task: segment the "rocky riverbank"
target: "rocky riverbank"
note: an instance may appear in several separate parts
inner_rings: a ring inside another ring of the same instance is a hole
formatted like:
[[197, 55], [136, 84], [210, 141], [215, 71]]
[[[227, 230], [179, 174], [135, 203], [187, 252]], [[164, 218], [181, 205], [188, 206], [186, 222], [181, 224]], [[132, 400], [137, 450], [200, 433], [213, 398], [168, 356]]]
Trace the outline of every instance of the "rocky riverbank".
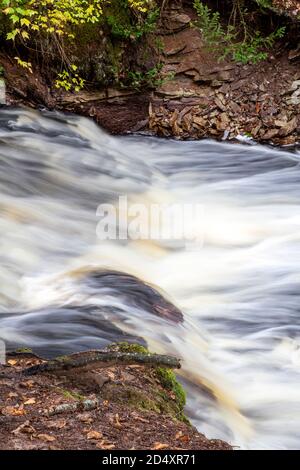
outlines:
[[[169, 2], [163, 11], [156, 33], [156, 42], [160, 44], [158, 60], [162, 68], [161, 73], [166, 79], [160, 84], [151, 89], [143, 88], [137, 89], [112, 86], [95, 89], [84, 90], [77, 93], [69, 93], [50, 88], [37, 69], [34, 74], [25, 74], [10, 57], [2, 52], [2, 62], [4, 66], [7, 85], [7, 102], [13, 104], [38, 105], [60, 110], [73, 112], [92, 117], [103, 127], [113, 133], [145, 131], [157, 135], [182, 139], [211, 137], [219, 139], [234, 139], [239, 136], [253, 137], [256, 141], [278, 145], [293, 145], [300, 141], [300, 43], [296, 36], [288, 45], [284, 41], [278, 44], [265, 61], [254, 64], [243, 65], [229, 60], [220, 61], [207, 47], [203, 40], [200, 30], [192, 26], [197, 14], [188, 2]], [[299, 6], [292, 3], [286, 3], [284, 13], [298, 23]], [[274, 8], [282, 12], [284, 2], [274, 2]], [[299, 31], [296, 26], [295, 35]]]
[[[175, 34], [164, 37], [165, 68], [175, 74], [175, 78], [154, 92], [150, 108], [149, 128], [160, 135], [184, 138], [202, 138], [207, 136], [222, 139], [233, 139], [240, 135], [250, 136], [261, 142], [272, 142], [279, 145], [295, 144], [300, 138], [300, 69], [298, 60], [293, 61], [279, 51], [264, 62], [256, 65], [240, 65], [227, 62], [219, 63], [205, 48], [199, 31], [195, 29], [185, 28]], [[184, 21], [189, 21], [187, 17]]]
[[[169, 449], [178, 450], [191, 449], [208, 450], [231, 450], [231, 445], [219, 440], [209, 440], [192, 426], [184, 415], [185, 392], [172, 371], [161, 367], [146, 367], [139, 365], [113, 365], [109, 368], [89, 370], [89, 376], [76, 368], [76, 373], [69, 375], [65, 372], [59, 375], [39, 372], [33, 375], [23, 374], [28, 367], [37, 366], [45, 362], [29, 352], [22, 351], [11, 355], [6, 365], [0, 367], [0, 450], [72, 450], [152, 449], [157, 450]], [[108, 350], [146, 353], [145, 349], [137, 345], [129, 345], [124, 343]]]

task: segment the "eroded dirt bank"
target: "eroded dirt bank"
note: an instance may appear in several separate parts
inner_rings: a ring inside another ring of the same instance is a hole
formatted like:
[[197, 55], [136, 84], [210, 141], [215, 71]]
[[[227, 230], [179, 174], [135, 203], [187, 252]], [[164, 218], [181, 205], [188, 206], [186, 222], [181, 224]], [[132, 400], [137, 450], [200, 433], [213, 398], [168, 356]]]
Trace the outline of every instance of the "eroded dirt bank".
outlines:
[[[298, 141], [300, 136], [300, 62], [295, 50], [288, 55], [284, 50], [275, 50], [266, 61], [253, 65], [240, 65], [229, 61], [220, 63], [206, 47], [202, 40], [200, 32], [194, 28], [183, 28], [175, 33], [163, 36], [165, 69], [175, 74], [175, 79], [168, 82], [153, 94], [150, 110], [150, 128], [160, 135], [199, 138], [207, 136], [218, 138], [231, 139], [242, 133], [259, 141], [272, 142], [281, 145], [292, 144]], [[183, 22], [194, 18], [193, 10], [186, 10], [184, 14], [178, 14]]]
[[[220, 440], [209, 440], [190, 425], [183, 413], [185, 398], [184, 391], [172, 372], [167, 369], [154, 367], [148, 368], [139, 365], [123, 366], [114, 366], [104, 369], [90, 371], [88, 376], [81, 371], [67, 376], [63, 374], [58, 376], [48, 373], [41, 373], [31, 376], [23, 375], [24, 369], [44, 362], [27, 352], [19, 353], [10, 357], [6, 366], [0, 366], [0, 449], [27, 450], [51, 450], [74, 449], [78, 450], [99, 449], [155, 449], [171, 449], [230, 450], [232, 446]], [[143, 347], [123, 344], [116, 348], [128, 351], [143, 351]]]
[[[2, 53], [2, 60], [5, 70], [8, 103], [35, 106], [45, 106], [51, 109], [73, 112], [92, 117], [103, 127], [113, 133], [147, 131], [157, 135], [169, 137], [174, 136], [181, 139], [211, 137], [221, 139], [233, 139], [239, 135], [252, 136], [256, 141], [285, 145], [294, 144], [300, 141], [300, 50], [299, 41], [296, 36], [287, 45], [284, 41], [278, 44], [266, 60], [257, 64], [240, 65], [230, 61], [219, 61], [204, 43], [199, 29], [191, 26], [197, 15], [189, 2], [169, 2], [162, 12], [155, 38], [160, 44], [159, 58], [156, 58], [162, 66], [162, 75], [169, 77], [163, 84], [152, 89], [124, 89], [112, 86], [96, 89], [85, 90], [77, 93], [68, 93], [51, 89], [36, 68], [34, 74], [24, 73], [9, 54]], [[287, 3], [285, 14], [293, 15], [297, 24], [297, 5]], [[293, 34], [297, 35], [299, 30], [295, 27]]]

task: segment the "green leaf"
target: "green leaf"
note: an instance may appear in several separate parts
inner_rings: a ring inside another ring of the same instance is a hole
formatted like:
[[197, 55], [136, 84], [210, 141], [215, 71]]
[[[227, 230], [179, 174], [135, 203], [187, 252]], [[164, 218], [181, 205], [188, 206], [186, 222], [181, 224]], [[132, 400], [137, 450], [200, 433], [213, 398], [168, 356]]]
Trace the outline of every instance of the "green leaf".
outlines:
[[20, 22], [22, 26], [27, 26], [29, 27], [30, 25], [30, 21], [26, 18], [22, 18]]
[[15, 24], [15, 23], [19, 22], [20, 18], [16, 15], [11, 15], [10, 17], [11, 21]]
[[16, 29], [7, 34], [6, 38], [9, 40], [14, 40], [16, 36], [19, 33], [19, 29]]

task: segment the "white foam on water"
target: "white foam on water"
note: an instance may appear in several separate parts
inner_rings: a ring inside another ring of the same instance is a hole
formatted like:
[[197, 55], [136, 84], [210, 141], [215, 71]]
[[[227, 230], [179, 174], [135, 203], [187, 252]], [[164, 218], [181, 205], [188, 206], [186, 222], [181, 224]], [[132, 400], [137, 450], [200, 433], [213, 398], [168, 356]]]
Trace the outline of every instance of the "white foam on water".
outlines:
[[[300, 192], [299, 155], [257, 145], [246, 146], [208, 141], [184, 143], [137, 136], [117, 138], [109, 136], [90, 121], [79, 117], [5, 109], [0, 114], [0, 231], [0, 298], [1, 304], [0, 335], [3, 340], [31, 341], [33, 347], [42, 341], [34, 330], [26, 333], [22, 328], [26, 317], [33, 321], [43, 318], [43, 309], [88, 306], [102, 309], [113, 323], [129, 333], [143, 337], [154, 351], [178, 354], [183, 360], [182, 376], [188, 392], [187, 410], [200, 431], [212, 438], [223, 438], [242, 448], [300, 448], [300, 273]], [[118, 196], [126, 194], [130, 201], [146, 204], [171, 202], [200, 204], [204, 207], [202, 220], [190, 220], [190, 226], [199, 232], [199, 238], [189, 244], [169, 245], [161, 241], [102, 241], [96, 238], [96, 208], [102, 202], [117, 204]], [[112, 289], [101, 290], [88, 282], [88, 274], [100, 269], [112, 269], [129, 273], [155, 286], [183, 311], [184, 323], [176, 324], [145, 312]], [[87, 335], [86, 348], [90, 339]]]

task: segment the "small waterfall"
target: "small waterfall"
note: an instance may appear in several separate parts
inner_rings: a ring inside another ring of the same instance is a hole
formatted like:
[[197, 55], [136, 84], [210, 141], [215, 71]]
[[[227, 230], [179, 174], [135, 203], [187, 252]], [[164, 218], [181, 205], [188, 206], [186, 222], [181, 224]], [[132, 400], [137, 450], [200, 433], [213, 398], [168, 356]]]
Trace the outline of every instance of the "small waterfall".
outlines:
[[[0, 260], [0, 337], [11, 347], [27, 345], [47, 356], [103, 346], [112, 341], [123, 340], [145, 342], [153, 351], [177, 354], [183, 361], [181, 376], [188, 393], [187, 412], [199, 430], [212, 438], [222, 438], [242, 448], [299, 448], [300, 432], [300, 208], [299, 152], [291, 153], [257, 145], [249, 146], [209, 141], [183, 142], [141, 136], [111, 137], [86, 118], [54, 113], [2, 108], [0, 114]], [[97, 209], [100, 204], [110, 204], [118, 210], [119, 197], [125, 195], [132, 204], [180, 204], [201, 205], [201, 218], [187, 220], [188, 229], [199, 235], [191, 240], [130, 239], [102, 240], [97, 235]]]

